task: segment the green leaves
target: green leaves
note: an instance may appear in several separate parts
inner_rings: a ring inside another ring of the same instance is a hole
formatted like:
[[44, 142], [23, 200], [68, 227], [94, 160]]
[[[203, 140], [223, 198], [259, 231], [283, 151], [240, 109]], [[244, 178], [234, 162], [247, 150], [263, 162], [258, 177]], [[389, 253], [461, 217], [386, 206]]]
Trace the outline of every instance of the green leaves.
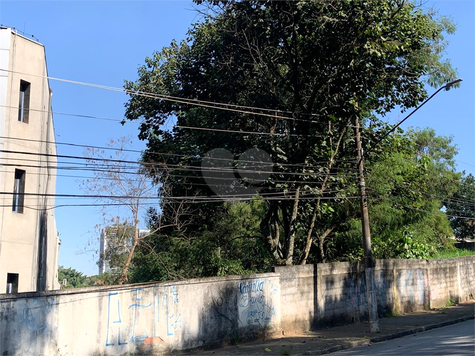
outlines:
[[460, 240], [467, 239], [475, 239], [475, 177], [470, 173], [469, 175], [460, 177], [456, 182], [457, 188], [454, 194], [446, 199], [444, 203], [448, 217], [449, 215], [450, 224], [454, 231], [456, 238]]
[[[186, 167], [199, 167], [207, 152], [217, 148], [226, 149], [235, 157], [254, 147], [268, 152], [273, 161], [272, 174], [260, 187], [267, 211], [251, 230], [262, 239], [268, 239], [268, 248], [277, 260], [291, 261], [293, 256], [283, 256], [283, 251], [303, 255], [318, 231], [333, 231], [326, 240], [343, 235], [357, 213], [357, 205], [344, 198], [354, 196], [356, 189], [354, 139], [349, 126], [357, 119], [363, 121], [374, 113], [384, 115], [399, 105], [403, 110], [416, 106], [427, 96], [423, 81], [436, 85], [444, 78], [455, 77], [450, 62], [443, 60], [444, 35], [454, 30], [449, 21], [429, 16], [410, 3], [385, 0], [367, 1], [201, 1], [197, 4], [211, 5], [213, 9], [202, 21], [192, 26], [186, 42], [175, 42], [145, 60], [136, 82], [126, 82], [126, 88], [194, 100], [193, 105], [182, 100], [161, 100], [131, 94], [126, 107], [126, 117], [131, 120], [142, 120], [139, 137], [148, 143], [144, 158], [160, 167], [154, 175], [163, 192], [175, 197], [207, 196], [214, 194], [198, 171]], [[384, 210], [400, 214], [404, 205], [424, 210], [424, 194], [433, 193], [430, 178], [434, 173], [440, 181], [436, 189], [447, 189], [450, 174], [450, 145], [433, 137], [423, 143], [420, 136], [396, 136], [375, 148], [369, 159], [372, 195], [383, 201]], [[178, 218], [192, 236], [203, 236], [212, 225], [215, 229], [212, 234], [218, 240], [229, 232], [213, 219], [224, 210], [234, 216], [233, 209], [221, 204], [194, 204], [194, 213]], [[211, 263], [219, 274], [236, 266], [216, 257]], [[365, 133], [365, 144], [377, 142], [378, 136], [369, 125]], [[385, 216], [377, 215], [382, 238], [393, 238], [384, 228]], [[212, 103], [245, 106], [236, 111], [221, 110]], [[170, 131], [162, 126], [170, 117], [179, 126]], [[417, 156], [413, 151], [418, 147], [432, 150]], [[403, 224], [418, 220], [416, 214], [409, 214], [411, 219], [398, 221]], [[297, 186], [302, 188], [300, 201], [295, 200]], [[164, 217], [174, 212], [163, 206]], [[315, 210], [321, 215], [311, 223]], [[335, 244], [334, 258], [341, 257]], [[206, 242], [202, 240], [204, 251], [209, 251]], [[359, 256], [348, 250], [346, 256]], [[254, 231], [259, 224], [259, 235]]]
[[453, 181], [457, 174], [453, 172], [451, 164], [455, 151], [450, 138], [436, 136], [432, 129], [416, 130], [412, 129], [404, 134], [395, 134], [388, 137], [385, 156], [374, 157], [375, 161], [369, 162], [367, 179], [371, 197], [370, 211], [372, 234], [374, 236], [375, 256], [379, 258], [423, 258], [446, 246], [446, 242], [451, 233], [447, 218], [440, 210], [443, 200], [451, 195], [454, 188]]

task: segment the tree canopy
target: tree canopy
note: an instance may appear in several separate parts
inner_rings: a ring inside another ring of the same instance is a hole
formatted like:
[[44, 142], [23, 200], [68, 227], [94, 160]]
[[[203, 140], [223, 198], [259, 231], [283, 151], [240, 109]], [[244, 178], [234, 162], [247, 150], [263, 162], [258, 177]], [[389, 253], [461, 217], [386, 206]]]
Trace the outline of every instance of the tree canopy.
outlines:
[[[325, 245], [331, 235], [334, 244], [342, 236], [340, 225], [351, 223], [358, 213], [353, 207], [357, 184], [353, 128], [357, 119], [362, 124], [365, 147], [369, 147], [389, 129], [380, 118], [397, 107], [405, 110], [416, 106], [427, 97], [426, 84], [438, 86], [455, 77], [455, 72], [443, 56], [446, 43], [444, 36], [454, 31], [453, 23], [444, 18], [438, 18], [411, 2], [382, 0], [369, 2], [357, 1], [195, 1], [207, 9], [207, 16], [189, 30], [187, 41], [176, 42], [147, 58], [139, 69], [137, 81], [126, 81], [125, 88], [131, 97], [125, 106], [128, 120], [141, 120], [139, 138], [148, 142], [143, 159], [154, 167], [148, 172], [160, 186], [162, 202], [167, 202], [160, 213], [165, 221], [173, 216], [174, 204], [183, 203], [193, 205], [193, 209], [179, 217], [181, 229], [174, 229], [175, 236], [194, 240], [210, 228], [217, 229], [215, 219], [230, 201], [251, 200], [257, 191], [266, 207], [260, 213], [257, 235], [265, 243], [274, 263], [285, 265], [325, 260]], [[380, 183], [381, 194], [397, 195], [402, 189], [407, 196], [417, 183], [417, 171], [424, 171], [424, 162], [446, 159], [442, 157], [426, 157], [424, 153], [393, 174], [394, 182], [386, 186]], [[402, 162], [409, 154], [401, 149], [398, 157], [390, 152], [399, 141], [411, 138], [388, 138], [373, 148], [374, 178], [396, 161]], [[263, 159], [247, 153], [254, 148], [267, 152], [272, 166], [265, 165]], [[400, 181], [408, 176], [412, 185], [408, 189]], [[257, 179], [251, 179], [258, 165], [263, 165]], [[205, 172], [212, 172], [215, 181], [210, 185]], [[218, 195], [212, 185], [226, 186]], [[417, 135], [411, 142], [412, 154], [416, 149]], [[385, 200], [389, 207], [394, 208], [393, 202]], [[173, 130], [166, 125], [174, 122]]]
[[449, 217], [451, 225], [454, 231], [456, 238], [461, 240], [468, 239], [475, 239], [475, 177], [471, 174], [469, 174], [460, 178], [457, 183], [457, 188], [452, 197], [448, 198], [445, 203], [446, 211]]

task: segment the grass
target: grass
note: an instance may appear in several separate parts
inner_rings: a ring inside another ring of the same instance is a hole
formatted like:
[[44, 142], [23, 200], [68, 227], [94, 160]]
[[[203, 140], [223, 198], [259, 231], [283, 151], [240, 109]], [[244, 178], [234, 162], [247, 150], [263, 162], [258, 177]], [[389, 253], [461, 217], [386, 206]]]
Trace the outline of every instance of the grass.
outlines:
[[390, 311], [386, 312], [383, 316], [383, 317], [388, 318], [400, 316], [400, 313], [396, 311]]
[[234, 346], [238, 345], [239, 344], [243, 342], [242, 338], [239, 334], [235, 334], [231, 337], [230, 342], [230, 344]]
[[457, 301], [455, 299], [451, 298], [449, 298], [446, 303], [446, 307], [450, 307], [456, 305], [457, 303]]
[[289, 348], [285, 348], [280, 350], [280, 355], [290, 355], [290, 350]]
[[475, 251], [464, 249], [455, 249], [453, 250], [452, 249], [448, 250], [440, 251], [430, 257], [430, 259], [446, 259], [459, 257], [475, 255]]

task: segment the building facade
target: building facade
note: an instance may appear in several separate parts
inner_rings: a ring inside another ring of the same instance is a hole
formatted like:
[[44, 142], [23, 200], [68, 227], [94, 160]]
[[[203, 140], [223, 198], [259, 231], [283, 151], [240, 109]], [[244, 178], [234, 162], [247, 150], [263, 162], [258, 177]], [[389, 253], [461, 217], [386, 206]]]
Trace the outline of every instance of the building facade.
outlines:
[[57, 277], [58, 265], [59, 241], [54, 214], [54, 200], [56, 177], [56, 149], [51, 105], [52, 93], [49, 85], [44, 45], [21, 35], [11, 28], [0, 27], [0, 214], [0, 293], [10, 293], [59, 289]]
[[[135, 226], [124, 224], [118, 224], [105, 227], [101, 231], [99, 242], [100, 242], [98, 268], [99, 266], [98, 273], [101, 274], [107, 272], [117, 273], [121, 271], [126, 258], [130, 250], [135, 232]], [[150, 230], [146, 229], [138, 229], [139, 238], [149, 234], [150, 234]], [[111, 266], [110, 259], [114, 260]]]

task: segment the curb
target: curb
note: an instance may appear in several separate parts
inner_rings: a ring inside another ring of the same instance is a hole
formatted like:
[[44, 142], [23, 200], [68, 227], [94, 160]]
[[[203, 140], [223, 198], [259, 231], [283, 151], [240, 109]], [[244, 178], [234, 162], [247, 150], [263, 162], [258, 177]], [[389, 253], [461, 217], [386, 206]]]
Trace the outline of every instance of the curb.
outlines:
[[434, 329], [474, 319], [475, 315], [469, 315], [463, 317], [425, 326], [421, 326], [416, 328], [405, 330], [398, 332], [390, 334], [383, 335], [375, 337], [365, 340], [357, 340], [323, 349], [304, 353], [303, 355], [322, 355], [356, 347], [370, 345], [370, 344], [389, 340], [399, 338], [417, 333]]
[[319, 350], [313, 351], [308, 351], [302, 354], [303, 355], [322, 355], [331, 353], [347, 349], [349, 349], [361, 346], [367, 346], [371, 344], [371, 340], [369, 339], [363, 339], [361, 340], [357, 340], [348, 342], [344, 344], [337, 345], [327, 348]]
[[381, 342], [384, 341], [402, 337], [405, 336], [415, 334], [421, 332], [430, 330], [454, 324], [468, 320], [474, 319], [475, 315], [470, 315], [468, 316], [462, 317], [438, 323], [425, 326], [421, 326], [413, 329], [405, 330], [391, 334], [384, 335], [376, 337], [370, 339], [371, 343]]

